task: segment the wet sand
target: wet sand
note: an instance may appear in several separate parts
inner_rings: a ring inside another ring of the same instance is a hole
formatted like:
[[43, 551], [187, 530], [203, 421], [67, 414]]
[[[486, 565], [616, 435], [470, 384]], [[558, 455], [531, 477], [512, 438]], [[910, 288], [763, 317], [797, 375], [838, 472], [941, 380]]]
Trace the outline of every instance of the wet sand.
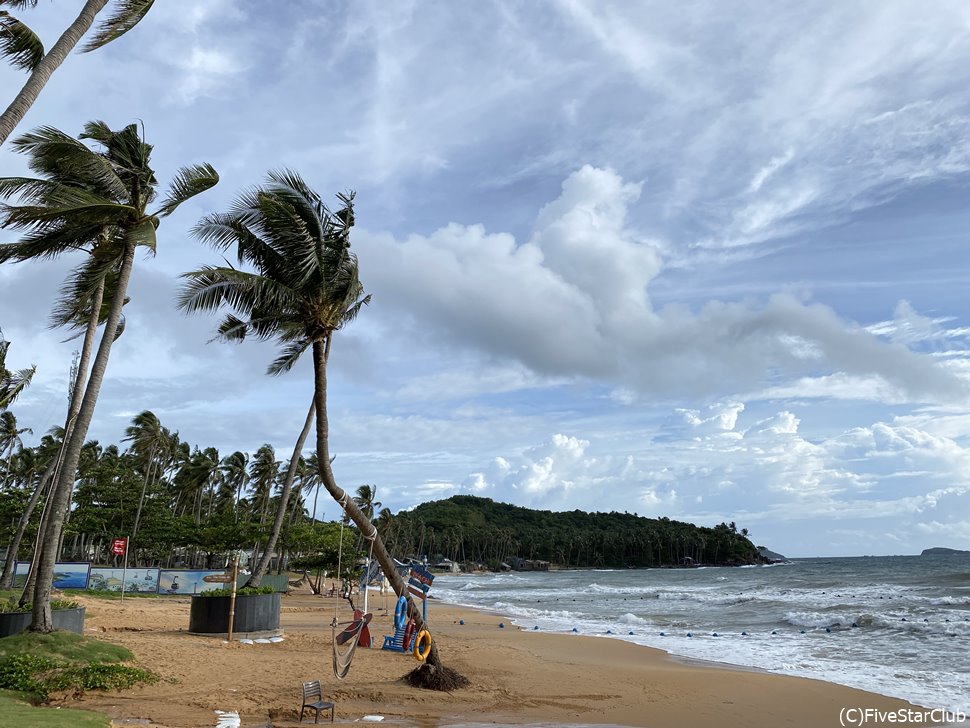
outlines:
[[[336, 722], [354, 722], [366, 715], [384, 715], [386, 724], [428, 726], [488, 723], [564, 725], [589, 724], [683, 728], [710, 726], [748, 728], [785, 726], [812, 728], [840, 725], [840, 709], [853, 707], [892, 710], [910, 707], [906, 702], [823, 682], [677, 659], [661, 651], [603, 637], [520, 631], [499, 615], [429, 602], [429, 623], [444, 663], [470, 678], [471, 687], [450, 694], [410, 688], [399, 679], [418, 664], [411, 655], [379, 650], [384, 634], [393, 634], [392, 615], [384, 615], [379, 597], [371, 602], [374, 649], [358, 649], [347, 679], [336, 681], [332, 667], [331, 626], [336, 600], [303, 592], [284, 596], [281, 626], [286, 634], [282, 643], [245, 645], [215, 637], [188, 635], [189, 598], [129, 599], [124, 603], [82, 598], [88, 609], [86, 634], [127, 646], [140, 664], [161, 676], [159, 683], [116, 693], [88, 693], [79, 699], [63, 698], [62, 705], [96, 710], [112, 717], [118, 725], [148, 725], [172, 728], [216, 726], [216, 710], [239, 712], [242, 726], [298, 726], [302, 680], [320, 679], [327, 698], [336, 702]], [[339, 621], [347, 621], [351, 612], [345, 601], [337, 605]]]

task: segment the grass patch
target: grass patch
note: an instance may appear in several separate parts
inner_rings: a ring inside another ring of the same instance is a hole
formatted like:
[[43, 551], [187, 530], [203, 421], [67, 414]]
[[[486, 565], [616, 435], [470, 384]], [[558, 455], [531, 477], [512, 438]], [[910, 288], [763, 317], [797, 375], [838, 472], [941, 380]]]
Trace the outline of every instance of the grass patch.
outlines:
[[127, 648], [67, 631], [57, 631], [47, 634], [42, 634], [25, 631], [18, 634], [0, 639], [0, 659], [11, 656], [27, 654], [33, 656], [46, 658], [57, 662], [76, 663], [114, 663], [132, 660], [134, 656]]
[[132, 653], [125, 647], [64, 631], [58, 631], [48, 634], [31, 633], [27, 631], [0, 640], [0, 689], [11, 690], [32, 696], [35, 701], [46, 701], [52, 692], [69, 692], [80, 694], [87, 690], [111, 690], [127, 688], [137, 684], [157, 682], [157, 676], [146, 670], [119, 664], [133, 659]]
[[[86, 589], [84, 590], [72, 590], [71, 594], [75, 594], [100, 599], [116, 601], [121, 601], [121, 591], [103, 590]], [[135, 592], [125, 591], [125, 599], [137, 598], [146, 599], [157, 599], [159, 594], [152, 592]]]
[[3, 716], [4, 724], [21, 728], [110, 728], [110, 719], [106, 716], [88, 711], [69, 709], [60, 709], [36, 707], [32, 705], [27, 697], [14, 691], [0, 690], [0, 716]]

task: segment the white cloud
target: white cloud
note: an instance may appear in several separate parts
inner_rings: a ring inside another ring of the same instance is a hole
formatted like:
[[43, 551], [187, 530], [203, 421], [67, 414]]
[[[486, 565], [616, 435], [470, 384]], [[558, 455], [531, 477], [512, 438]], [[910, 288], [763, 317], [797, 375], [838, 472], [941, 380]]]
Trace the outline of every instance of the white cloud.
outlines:
[[931, 359], [912, 353], [899, 343], [885, 343], [819, 304], [806, 304], [787, 294], [776, 294], [763, 303], [710, 301], [697, 311], [674, 305], [653, 309], [647, 290], [663, 269], [659, 247], [627, 227], [627, 210], [642, 194], [641, 186], [626, 183], [613, 171], [585, 166], [565, 179], [560, 197], [541, 208], [531, 239], [520, 244], [508, 233], [487, 233], [482, 225], [466, 226], [453, 223], [427, 236], [413, 235], [400, 242], [387, 234], [362, 233], [358, 237], [362, 260], [379, 315], [399, 322], [402, 314], [424, 333], [431, 327], [456, 344], [523, 364], [541, 376], [585, 376], [644, 393], [707, 394], [770, 380], [772, 372], [880, 380], [899, 397], [928, 401], [967, 397], [967, 384]]

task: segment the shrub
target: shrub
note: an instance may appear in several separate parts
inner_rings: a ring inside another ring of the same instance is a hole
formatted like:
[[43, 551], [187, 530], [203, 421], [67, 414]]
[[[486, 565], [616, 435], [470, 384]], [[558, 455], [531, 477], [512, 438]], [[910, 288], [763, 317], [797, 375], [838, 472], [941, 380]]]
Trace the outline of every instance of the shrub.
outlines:
[[[263, 594], [274, 594], [276, 590], [270, 586], [261, 586], [259, 587], [245, 587], [236, 590], [236, 596], [247, 596]], [[224, 589], [210, 590], [202, 592], [196, 596], [207, 597], [226, 597], [231, 596], [231, 589]]]
[[75, 666], [28, 654], [17, 654], [0, 659], [0, 688], [33, 694], [46, 701], [52, 691], [72, 691], [79, 693], [89, 690], [108, 690], [128, 688], [140, 683], [155, 683], [159, 678], [148, 670], [117, 664], [92, 664]]
[[[28, 602], [21, 606], [18, 604], [16, 599], [12, 598], [8, 600], [0, 603], [0, 613], [26, 613], [32, 611], [32, 603]], [[51, 609], [56, 610], [73, 609], [78, 608], [82, 605], [74, 601], [68, 600], [51, 600]]]
[[42, 684], [35, 676], [46, 673], [57, 667], [58, 663], [47, 658], [26, 654], [19, 654], [0, 659], [0, 688], [41, 695], [46, 699], [47, 693]]

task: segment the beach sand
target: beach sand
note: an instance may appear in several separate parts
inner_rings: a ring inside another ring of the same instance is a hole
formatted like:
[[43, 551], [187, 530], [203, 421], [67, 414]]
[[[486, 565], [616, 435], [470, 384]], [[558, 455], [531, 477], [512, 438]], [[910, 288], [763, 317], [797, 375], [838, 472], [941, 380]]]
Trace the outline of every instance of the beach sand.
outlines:
[[[124, 603], [81, 598], [88, 610], [86, 634], [129, 647], [140, 665], [151, 669], [163, 678], [156, 684], [115, 693], [90, 692], [78, 699], [62, 696], [59, 704], [96, 710], [112, 717], [118, 725], [146, 725], [182, 728], [216, 725], [215, 710], [239, 711], [243, 726], [298, 726], [302, 680], [320, 679], [327, 699], [335, 700], [337, 722], [352, 722], [366, 715], [383, 715], [387, 724], [422, 726], [488, 723], [561, 725], [590, 723], [661, 728], [713, 726], [749, 728], [786, 726], [816, 728], [839, 725], [840, 709], [852, 707], [891, 710], [910, 707], [905, 702], [823, 682], [681, 660], [660, 651], [602, 637], [521, 631], [501, 616], [429, 601], [429, 622], [444, 664], [458, 670], [471, 680], [471, 687], [450, 694], [410, 688], [399, 679], [418, 664], [412, 656], [380, 650], [383, 635], [393, 633], [392, 616], [382, 614], [380, 596], [371, 602], [374, 649], [358, 649], [347, 679], [336, 681], [331, 664], [331, 627], [335, 600], [303, 592], [284, 597], [281, 624], [286, 638], [279, 644], [225, 644], [223, 638], [187, 634], [189, 598], [129, 599]], [[340, 621], [347, 621], [350, 609], [345, 601], [338, 605]]]

